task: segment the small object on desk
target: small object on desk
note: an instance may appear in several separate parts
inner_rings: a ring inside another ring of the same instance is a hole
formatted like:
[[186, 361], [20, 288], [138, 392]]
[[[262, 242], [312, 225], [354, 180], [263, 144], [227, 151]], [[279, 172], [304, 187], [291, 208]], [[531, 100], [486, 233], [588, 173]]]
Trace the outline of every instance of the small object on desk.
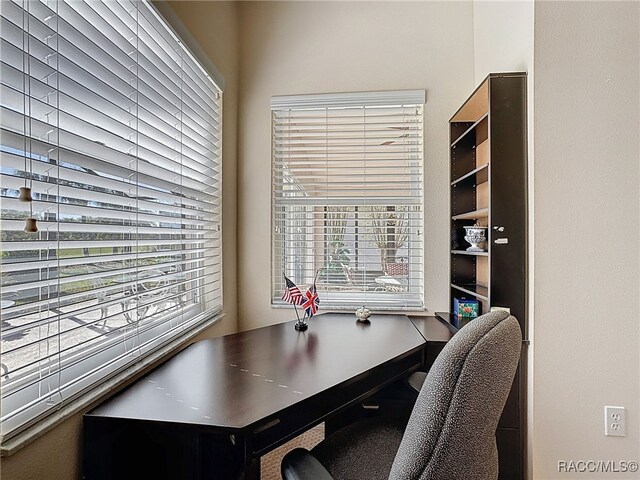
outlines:
[[480, 310], [480, 306], [478, 301], [474, 299], [467, 299], [463, 297], [461, 298], [454, 298], [454, 305], [453, 312], [457, 317], [462, 318], [469, 319], [473, 319], [479, 316]]
[[357, 317], [357, 321], [363, 322], [367, 322], [370, 320], [368, 320], [371, 314], [370, 310], [363, 305], [362, 307], [356, 310], [355, 315]]

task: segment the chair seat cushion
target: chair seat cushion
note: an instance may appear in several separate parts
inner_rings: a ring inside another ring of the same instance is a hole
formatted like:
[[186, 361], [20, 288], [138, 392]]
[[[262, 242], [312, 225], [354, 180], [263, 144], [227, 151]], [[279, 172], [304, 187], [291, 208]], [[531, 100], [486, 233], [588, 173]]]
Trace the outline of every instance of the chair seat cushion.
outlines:
[[395, 456], [401, 441], [406, 421], [395, 419], [367, 419], [353, 424], [341, 429], [328, 437], [311, 451], [336, 480], [387, 480]]

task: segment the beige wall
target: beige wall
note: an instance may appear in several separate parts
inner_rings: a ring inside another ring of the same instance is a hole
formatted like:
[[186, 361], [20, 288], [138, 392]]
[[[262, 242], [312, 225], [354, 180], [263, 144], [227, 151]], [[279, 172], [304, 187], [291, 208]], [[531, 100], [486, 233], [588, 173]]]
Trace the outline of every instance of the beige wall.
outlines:
[[475, 81], [478, 85], [490, 72], [517, 71], [531, 72], [533, 57], [533, 39], [534, 5], [533, 0], [502, 1], [478, 0], [473, 0], [474, 12], [474, 53]]
[[[223, 172], [223, 244], [224, 266], [224, 306], [225, 316], [222, 321], [200, 334], [196, 339], [216, 336], [237, 331], [236, 229], [237, 121], [238, 44], [237, 39], [237, 6], [230, 2], [203, 3], [199, 2], [181, 2], [177, 4], [172, 2], [175, 11], [225, 78], [226, 88], [224, 93]], [[81, 434], [82, 412], [73, 416], [11, 456], [0, 459], [0, 478], [8, 480], [69, 480], [81, 478]]]
[[425, 126], [425, 202], [426, 214], [425, 243], [426, 303], [430, 312], [448, 308], [448, 229], [449, 221], [447, 121], [473, 88], [473, 45], [472, 4], [451, 2], [251, 2], [240, 5], [241, 55], [239, 154], [239, 279], [239, 328], [243, 330], [293, 319], [293, 311], [270, 308], [270, 240], [271, 164], [270, 99], [271, 95], [409, 89], [426, 89]]
[[[640, 460], [639, 317], [637, 305], [640, 286], [639, 254], [640, 74], [640, 2], [536, 2], [535, 11], [535, 295], [534, 365], [533, 420], [533, 466], [535, 479], [594, 478], [640, 478], [638, 474], [566, 474], [556, 472], [558, 460]], [[627, 406], [627, 438], [604, 437], [603, 405]]]

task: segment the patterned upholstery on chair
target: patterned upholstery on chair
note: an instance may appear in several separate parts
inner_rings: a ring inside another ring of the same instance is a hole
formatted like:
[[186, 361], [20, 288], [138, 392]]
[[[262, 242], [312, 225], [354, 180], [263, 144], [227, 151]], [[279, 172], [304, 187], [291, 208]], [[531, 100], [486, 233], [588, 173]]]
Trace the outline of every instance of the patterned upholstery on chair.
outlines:
[[435, 361], [420, 392], [393, 464], [389, 479], [394, 480], [432, 479], [467, 480], [495, 479], [498, 475], [498, 457], [495, 439], [495, 432], [514, 377], [521, 350], [521, 331], [517, 320], [503, 311], [496, 311], [484, 315], [466, 325], [451, 339]]
[[388, 478], [390, 468], [399, 446], [404, 430], [404, 423], [395, 419], [379, 419], [375, 418], [356, 422], [341, 429], [331, 435], [330, 440], [321, 442], [311, 451], [312, 455], [320, 461], [334, 479], [347, 480], [384, 480]]

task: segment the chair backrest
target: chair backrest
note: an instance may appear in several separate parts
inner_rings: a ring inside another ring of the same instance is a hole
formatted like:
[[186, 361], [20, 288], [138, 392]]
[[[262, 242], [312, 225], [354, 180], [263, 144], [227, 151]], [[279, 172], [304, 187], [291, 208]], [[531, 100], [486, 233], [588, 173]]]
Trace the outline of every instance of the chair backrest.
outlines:
[[512, 384], [520, 355], [522, 338], [519, 324], [514, 317], [503, 311], [496, 311], [484, 315], [470, 322], [453, 336], [437, 358], [430, 370], [419, 394], [394, 461], [389, 478], [395, 480], [429, 480], [496, 479], [498, 471], [498, 457], [495, 439], [496, 428]]

